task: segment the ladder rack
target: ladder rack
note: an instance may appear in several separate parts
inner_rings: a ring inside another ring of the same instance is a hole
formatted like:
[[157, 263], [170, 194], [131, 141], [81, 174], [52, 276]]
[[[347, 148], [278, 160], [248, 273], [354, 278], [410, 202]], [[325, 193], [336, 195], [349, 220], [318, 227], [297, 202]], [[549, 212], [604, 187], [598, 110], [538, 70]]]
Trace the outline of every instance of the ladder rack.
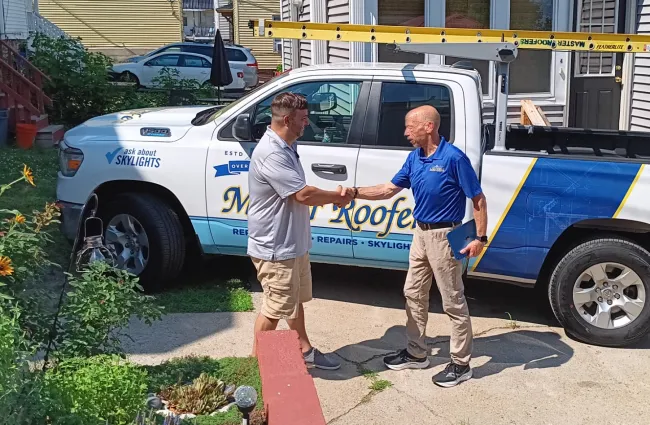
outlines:
[[525, 31], [490, 29], [476, 29], [374, 25], [336, 24], [286, 21], [276, 21], [260, 19], [249, 21], [249, 26], [258, 37], [337, 41], [385, 43], [391, 44], [410, 43], [482, 43], [509, 42], [521, 49], [605, 52], [641, 53], [650, 51], [650, 35], [573, 32]]
[[650, 35], [571, 32], [525, 31], [490, 29], [475, 29], [374, 25], [338, 24], [264, 20], [249, 20], [249, 28], [253, 30], [256, 36], [268, 38], [381, 43], [395, 45], [395, 49], [406, 52], [453, 56], [494, 62], [498, 90], [495, 97], [495, 116], [494, 120], [495, 134], [494, 150], [505, 150], [505, 133], [507, 114], [507, 107], [509, 64], [516, 59], [519, 49], [589, 52], [638, 53], [650, 52]]

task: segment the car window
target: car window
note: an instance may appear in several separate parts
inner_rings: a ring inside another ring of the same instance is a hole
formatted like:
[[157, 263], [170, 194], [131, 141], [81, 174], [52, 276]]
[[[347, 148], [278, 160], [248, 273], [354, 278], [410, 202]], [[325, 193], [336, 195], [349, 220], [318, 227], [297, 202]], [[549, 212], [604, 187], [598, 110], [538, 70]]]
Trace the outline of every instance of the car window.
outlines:
[[202, 63], [202, 67], [205, 68], [211, 68], [211, 64], [208, 60], [201, 58]]
[[213, 48], [208, 46], [183, 46], [183, 51], [186, 52], [199, 54], [204, 55], [210, 57], [212, 57], [213, 53]]
[[283, 92], [291, 92], [304, 95], [308, 101], [309, 114], [308, 118], [309, 124], [305, 127], [303, 135], [298, 140], [308, 142], [336, 143], [343, 144], [348, 143], [348, 136], [356, 103], [358, 99], [362, 82], [358, 81], [347, 82], [319, 81], [293, 85], [273, 94], [258, 104], [253, 115], [253, 138], [258, 141], [262, 136], [271, 122], [271, 104], [274, 97]]
[[441, 123], [439, 133], [448, 140], [453, 142], [451, 131], [451, 92], [447, 86], [436, 84], [397, 82], [383, 82], [382, 86], [377, 141], [377, 145], [384, 146], [407, 147], [412, 148], [411, 144], [404, 135], [404, 120], [408, 110], [424, 105], [430, 105], [436, 108], [441, 116]]
[[242, 51], [238, 49], [230, 48], [226, 48], [226, 54], [228, 61], [232, 61], [247, 62], [248, 58], [246, 54]]
[[150, 66], [172, 67], [177, 66], [180, 56], [181, 55], [175, 54], [164, 54], [166, 55], [159, 56], [145, 63], [145, 65]]
[[195, 68], [199, 68], [203, 67], [203, 59], [199, 57], [187, 55], [183, 55], [184, 60], [183, 67]]

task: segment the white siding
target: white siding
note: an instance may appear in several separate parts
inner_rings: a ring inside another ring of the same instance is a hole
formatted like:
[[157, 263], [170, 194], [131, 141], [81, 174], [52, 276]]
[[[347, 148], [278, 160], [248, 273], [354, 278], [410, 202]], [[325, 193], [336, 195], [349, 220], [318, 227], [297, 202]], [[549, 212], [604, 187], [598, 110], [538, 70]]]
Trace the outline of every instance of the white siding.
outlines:
[[[560, 105], [547, 105], [541, 104], [540, 106], [552, 126], [563, 126], [564, 110], [564, 106]], [[512, 104], [515, 102], [510, 101], [508, 106], [507, 119], [507, 124], [520, 124], [521, 109], [518, 104]], [[483, 123], [493, 123], [494, 117], [494, 107], [490, 105], [484, 105], [483, 114]], [[538, 101], [536, 104], [540, 104]]]
[[26, 0], [0, 0], [0, 5], [2, 13], [0, 15], [0, 34], [2, 39], [25, 40], [28, 36], [28, 28], [26, 4]]
[[[632, 97], [630, 117], [630, 130], [637, 131], [650, 131], [650, 54], [643, 53], [636, 53], [635, 55], [633, 80], [632, 85]], [[636, 33], [640, 34], [650, 34], [650, 0], [638, 0], [637, 7]]]
[[[311, 40], [299, 40], [300, 62], [300, 66], [307, 66], [311, 65]], [[299, 22], [310, 22], [310, 0], [304, 0], [303, 5], [302, 11], [299, 11]]]
[[[326, 18], [328, 23], [337, 23], [346, 24], [350, 22], [349, 0], [326, 0]], [[350, 49], [350, 42], [327, 41], [327, 63], [342, 62], [348, 62], [350, 57], [349, 53]]]
[[[291, 39], [282, 39], [282, 61], [284, 70], [291, 69], [292, 67], [292, 55], [293, 53], [292, 48], [292, 44], [293, 44]], [[281, 19], [284, 21], [291, 21], [290, 0], [281, 0]]]
[[[219, 29], [223, 40], [234, 41], [231, 34], [230, 25], [229, 21], [225, 17], [219, 13], [215, 12], [218, 15]], [[227, 0], [218, 0], [217, 3], [218, 7], [223, 7], [231, 3]]]

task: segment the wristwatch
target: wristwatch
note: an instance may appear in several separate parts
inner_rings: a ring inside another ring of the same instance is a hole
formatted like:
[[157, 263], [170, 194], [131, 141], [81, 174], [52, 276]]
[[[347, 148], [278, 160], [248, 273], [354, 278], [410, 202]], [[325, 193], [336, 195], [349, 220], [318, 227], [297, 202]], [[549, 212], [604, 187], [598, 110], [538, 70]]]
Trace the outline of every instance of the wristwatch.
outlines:
[[485, 244], [486, 243], [488, 242], [488, 237], [486, 236], [477, 236], [477, 238], [476, 239]]

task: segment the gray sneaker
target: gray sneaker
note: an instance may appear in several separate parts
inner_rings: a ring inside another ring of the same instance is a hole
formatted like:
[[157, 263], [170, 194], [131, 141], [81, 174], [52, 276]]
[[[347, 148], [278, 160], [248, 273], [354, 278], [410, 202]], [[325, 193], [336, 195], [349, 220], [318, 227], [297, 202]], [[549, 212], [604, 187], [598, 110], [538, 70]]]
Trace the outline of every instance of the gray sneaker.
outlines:
[[341, 364], [332, 358], [325, 355], [318, 350], [312, 347], [309, 352], [303, 354], [304, 359], [308, 368], [312, 368], [314, 367], [327, 370], [335, 370], [340, 368]]

